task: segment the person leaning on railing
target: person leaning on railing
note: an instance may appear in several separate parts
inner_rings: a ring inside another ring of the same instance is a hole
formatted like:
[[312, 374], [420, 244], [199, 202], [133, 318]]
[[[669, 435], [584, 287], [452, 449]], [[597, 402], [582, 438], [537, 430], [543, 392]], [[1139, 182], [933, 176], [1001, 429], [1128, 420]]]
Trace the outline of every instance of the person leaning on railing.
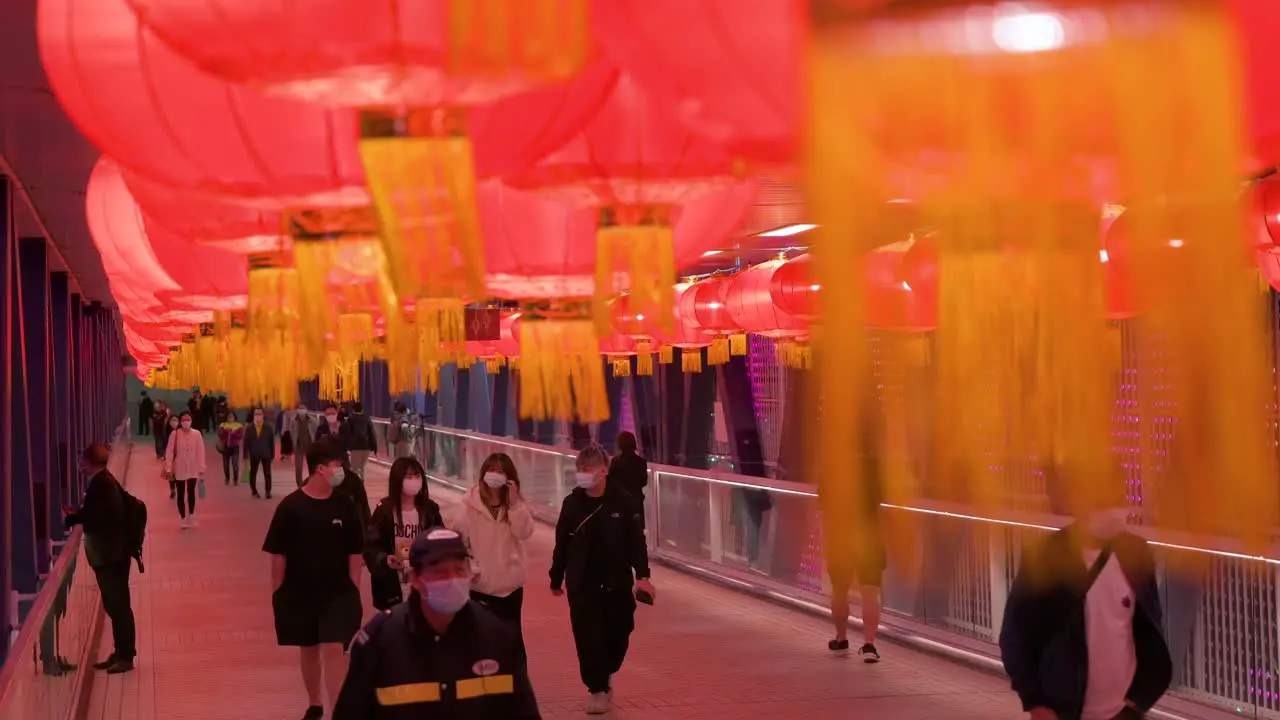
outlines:
[[124, 503], [124, 490], [108, 468], [109, 450], [104, 444], [96, 443], [85, 448], [80, 459], [80, 470], [90, 477], [80, 509], [65, 508], [67, 527], [82, 526], [84, 530], [84, 546], [87, 559], [96, 576], [104, 610], [112, 624], [114, 649], [109, 657], [93, 666], [112, 675], [132, 671], [136, 648], [136, 626], [130, 598], [129, 582], [132, 560], [130, 553]]

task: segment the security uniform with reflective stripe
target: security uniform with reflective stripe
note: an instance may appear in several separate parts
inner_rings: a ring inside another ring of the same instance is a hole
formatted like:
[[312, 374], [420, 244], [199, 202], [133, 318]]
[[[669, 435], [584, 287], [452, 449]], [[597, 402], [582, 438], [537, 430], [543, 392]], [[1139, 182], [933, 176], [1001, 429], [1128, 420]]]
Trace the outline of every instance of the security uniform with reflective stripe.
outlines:
[[475, 602], [468, 602], [442, 633], [437, 633], [422, 613], [420, 596], [414, 590], [409, 600], [374, 618], [357, 636], [352, 646], [350, 667], [332, 716], [334, 720], [446, 720], [457, 718], [499, 720], [528, 720], [541, 718], [529, 679], [520, 642], [512, 627]]

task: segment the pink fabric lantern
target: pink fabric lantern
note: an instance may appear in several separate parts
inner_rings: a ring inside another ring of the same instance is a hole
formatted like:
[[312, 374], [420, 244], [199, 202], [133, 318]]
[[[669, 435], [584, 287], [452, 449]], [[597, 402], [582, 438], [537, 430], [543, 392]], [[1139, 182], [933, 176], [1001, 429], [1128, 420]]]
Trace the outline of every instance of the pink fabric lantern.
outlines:
[[772, 294], [775, 272], [786, 263], [782, 259], [774, 259], [747, 269], [733, 277], [725, 292], [725, 302], [730, 316], [737, 325], [745, 331], [776, 339], [788, 339], [805, 338], [809, 333], [809, 325], [807, 321], [782, 311], [774, 301]]
[[708, 349], [707, 356], [709, 365], [721, 365], [729, 362], [730, 356], [745, 356], [747, 351], [746, 335], [729, 308], [727, 296], [732, 279], [724, 276], [713, 276], [693, 283], [692, 287], [681, 296], [679, 312], [682, 317], [689, 318], [702, 330], [715, 338]]
[[801, 115], [803, 80], [803, 45], [807, 29], [806, 3], [788, 0], [617, 0], [594, 7], [593, 24], [606, 53], [664, 107], [670, 108], [683, 122], [730, 148], [738, 156], [762, 163], [793, 163]]
[[693, 283], [682, 283], [674, 286], [675, 308], [673, 312], [674, 320], [670, 330], [655, 329], [655, 337], [665, 346], [681, 349], [682, 368], [684, 372], [693, 373], [701, 372], [703, 368], [702, 357], [702, 348], [709, 347], [715, 338], [698, 327], [692, 318], [682, 312], [682, 308], [686, 305], [683, 298], [692, 289]]

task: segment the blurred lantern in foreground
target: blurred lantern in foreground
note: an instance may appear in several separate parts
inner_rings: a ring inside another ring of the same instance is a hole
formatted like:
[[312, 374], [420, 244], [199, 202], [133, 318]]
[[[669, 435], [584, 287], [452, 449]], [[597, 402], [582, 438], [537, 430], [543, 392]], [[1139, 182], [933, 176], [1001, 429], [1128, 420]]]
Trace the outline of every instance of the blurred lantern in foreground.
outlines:
[[638, 311], [651, 312], [664, 323], [671, 317], [672, 301], [670, 290], [675, 281], [675, 271], [692, 255], [696, 258], [712, 239], [698, 237], [678, 248], [673, 233], [676, 212], [681, 206], [713, 194], [728, 191], [740, 184], [740, 172], [722, 146], [692, 133], [669, 117], [664, 109], [645, 96], [629, 76], [621, 75], [601, 109], [574, 138], [534, 167], [505, 179], [514, 187], [538, 190], [574, 206], [591, 208], [595, 213], [594, 284], [595, 318], [601, 331], [608, 326], [607, 300], [621, 291], [630, 291], [632, 306]]
[[[360, 109], [359, 148], [384, 232], [384, 241], [402, 296], [480, 295], [483, 261], [474, 197], [479, 158], [472, 153], [473, 124], [469, 109], [510, 99], [525, 103], [502, 119], [513, 131], [540, 132], [571, 119], [573, 110], [556, 117], [565, 104], [560, 96], [528, 99], [548, 84], [567, 81], [585, 66], [591, 53], [586, 0], [500, 0], [478, 4], [469, 0], [394, 1], [374, 6], [355, 0], [320, 0], [303, 5], [264, 6], [254, 0], [225, 0], [214, 5], [195, 5], [154, 0], [129, 0], [140, 21], [209, 74], [270, 93]], [[426, 263], [409, 262], [423, 256]]]
[[[1228, 501], [1200, 508], [1249, 508], [1248, 517], [1218, 515], [1213, 525], [1253, 535], [1273, 525], [1276, 503], [1256, 501], [1273, 495], [1275, 457], [1265, 434], [1266, 354], [1260, 309], [1245, 277], [1247, 261], [1238, 214], [1239, 174], [1252, 163], [1243, 139], [1249, 120], [1235, 91], [1240, 85], [1240, 48], [1220, 5], [1196, 0], [1113, 2], [1077, 0], [1024, 5], [957, 1], [898, 6], [820, 0], [813, 4], [808, 184], [817, 232], [813, 249], [827, 317], [846, 317], [860, 307], [859, 288], [841, 280], [858, 259], [847, 238], [882, 237], [889, 224], [881, 204], [908, 190], [938, 235], [939, 319], [936, 341], [936, 470], [962, 499], [996, 506], [1006, 490], [991, 466], [1056, 465], [1068, 503], [1078, 510], [1097, 500], [1115, 479], [1108, 420], [1112, 404], [1102, 265], [1098, 253], [1098, 207], [1121, 198], [1149, 209], [1131, 218], [1132, 292], [1143, 312], [1142, 330], [1160, 334], [1169, 359], [1175, 421], [1181, 429], [1180, 461], [1214, 483]], [[818, 384], [822, 389], [822, 474], [832, 476], [856, 465], [857, 443], [848, 441], [863, 405], [864, 341], [855, 332], [823, 335]]]
[[714, 276], [697, 281], [682, 295], [680, 311], [682, 317], [689, 318], [699, 329], [715, 338], [707, 350], [707, 361], [709, 365], [721, 365], [729, 362], [731, 354], [735, 356], [746, 356], [746, 333], [728, 306], [727, 295], [732, 278], [724, 276]]
[[594, 6], [593, 23], [605, 52], [634, 78], [644, 91], [684, 123], [725, 146], [738, 157], [760, 163], [793, 163], [801, 119], [806, 2], [787, 0], [618, 0]]

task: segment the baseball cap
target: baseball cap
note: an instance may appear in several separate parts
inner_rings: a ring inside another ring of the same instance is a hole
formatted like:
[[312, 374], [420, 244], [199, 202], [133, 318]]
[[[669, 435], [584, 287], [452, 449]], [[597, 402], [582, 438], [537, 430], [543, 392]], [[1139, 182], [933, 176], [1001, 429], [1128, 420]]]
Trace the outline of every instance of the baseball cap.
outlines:
[[441, 527], [436, 527], [423, 532], [416, 536], [412, 542], [409, 553], [409, 563], [412, 568], [419, 569], [439, 562], [446, 559], [470, 557], [466, 546], [458, 532]]

